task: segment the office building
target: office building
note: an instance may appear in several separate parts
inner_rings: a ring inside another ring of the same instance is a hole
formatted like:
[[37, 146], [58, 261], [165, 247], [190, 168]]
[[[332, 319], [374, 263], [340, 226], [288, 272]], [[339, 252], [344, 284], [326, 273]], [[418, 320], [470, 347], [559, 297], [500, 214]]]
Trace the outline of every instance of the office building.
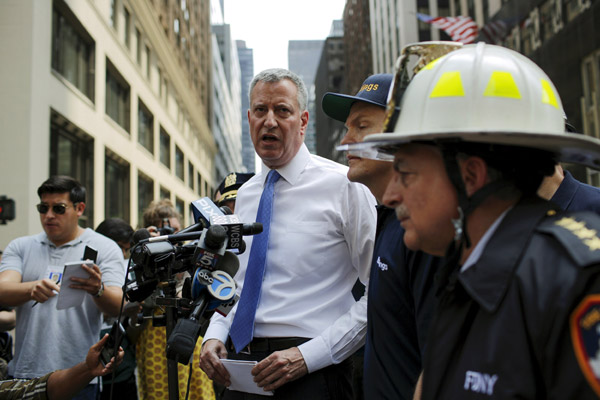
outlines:
[[17, 236], [36, 233], [41, 230], [35, 204], [39, 202], [36, 192], [39, 185], [51, 175], [62, 174], [74, 176], [87, 188], [87, 205], [81, 225], [94, 228], [107, 217], [121, 217], [135, 227], [140, 223], [141, 212], [153, 199], [170, 198], [184, 217], [184, 225], [189, 223], [188, 204], [199, 197], [210, 194], [215, 185], [213, 160], [217, 149], [209, 127], [211, 62], [209, 11], [206, 1], [86, 0], [5, 0], [0, 3], [0, 47], [4, 56], [0, 68], [0, 118], [3, 122], [0, 163], [3, 195], [16, 199], [16, 220], [0, 228], [0, 249]]

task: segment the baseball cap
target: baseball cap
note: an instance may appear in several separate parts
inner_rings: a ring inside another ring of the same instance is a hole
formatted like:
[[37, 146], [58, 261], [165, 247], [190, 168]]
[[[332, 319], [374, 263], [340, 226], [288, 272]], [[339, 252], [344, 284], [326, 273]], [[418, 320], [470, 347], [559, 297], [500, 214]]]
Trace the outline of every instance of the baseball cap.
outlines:
[[358, 93], [354, 96], [329, 92], [324, 95], [322, 101], [322, 108], [326, 115], [338, 121], [345, 122], [350, 112], [353, 102], [360, 101], [376, 105], [385, 108], [387, 104], [389, 90], [393, 80], [393, 74], [376, 74], [368, 77], [363, 83]]
[[238, 189], [254, 175], [254, 173], [246, 173], [230, 172], [223, 180], [218, 187], [217, 190], [221, 195], [218, 202], [221, 203], [228, 200], [232, 200], [236, 199]]

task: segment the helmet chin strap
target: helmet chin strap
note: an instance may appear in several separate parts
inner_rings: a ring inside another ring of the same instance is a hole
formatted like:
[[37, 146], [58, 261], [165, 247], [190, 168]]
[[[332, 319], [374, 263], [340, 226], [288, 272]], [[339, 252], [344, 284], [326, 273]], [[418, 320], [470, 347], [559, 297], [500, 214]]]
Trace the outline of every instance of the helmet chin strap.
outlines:
[[470, 197], [467, 195], [464, 183], [456, 156], [458, 152], [453, 149], [446, 146], [441, 146], [445, 167], [450, 180], [457, 192], [458, 204], [457, 210], [459, 215], [457, 219], [451, 219], [455, 231], [453, 239], [446, 251], [445, 260], [445, 264], [440, 270], [436, 279], [438, 286], [436, 292], [438, 296], [445, 287], [449, 292], [453, 290], [458, 275], [460, 263], [464, 249], [470, 248], [472, 244], [467, 231], [466, 219], [486, 199], [492, 194], [510, 186], [510, 182], [503, 180], [499, 180], [489, 183], [478, 190]]

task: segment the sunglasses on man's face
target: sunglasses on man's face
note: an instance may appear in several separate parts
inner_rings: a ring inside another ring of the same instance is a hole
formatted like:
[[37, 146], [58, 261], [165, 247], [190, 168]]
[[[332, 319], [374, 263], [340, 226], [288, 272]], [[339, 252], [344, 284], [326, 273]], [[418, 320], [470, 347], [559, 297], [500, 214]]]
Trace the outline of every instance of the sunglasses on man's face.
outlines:
[[[68, 206], [69, 205], [67, 205], [63, 203], [59, 203], [52, 206], [52, 210], [54, 214], [58, 214], [61, 215], [65, 213]], [[45, 214], [49, 211], [50, 207], [49, 205], [42, 203], [36, 205], [37, 211], [41, 214]], [[75, 207], [76, 202], [72, 205]]]

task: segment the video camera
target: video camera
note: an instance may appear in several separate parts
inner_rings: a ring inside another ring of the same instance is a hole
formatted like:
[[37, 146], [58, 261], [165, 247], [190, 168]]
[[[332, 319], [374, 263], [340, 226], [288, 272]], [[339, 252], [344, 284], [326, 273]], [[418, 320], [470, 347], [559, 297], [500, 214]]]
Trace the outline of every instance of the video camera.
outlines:
[[[167, 346], [167, 357], [187, 365], [190, 359], [203, 322], [210, 318], [215, 311], [226, 316], [237, 300], [234, 277], [239, 267], [237, 255], [245, 251], [244, 235], [252, 235], [262, 232], [262, 223], [244, 224], [229, 209], [217, 207], [208, 197], [192, 202], [191, 207], [196, 223], [175, 234], [150, 237], [149, 233], [135, 234], [139, 241], [131, 251], [130, 267], [135, 277], [125, 284], [125, 295], [129, 301], [143, 301], [159, 287], [164, 294], [155, 298], [156, 304], [174, 309], [173, 318], [177, 323], [168, 339]], [[176, 274], [189, 271], [191, 278], [187, 278], [184, 284], [181, 298], [175, 297]], [[165, 316], [152, 316], [153, 324], [158, 319], [165, 319]]]

